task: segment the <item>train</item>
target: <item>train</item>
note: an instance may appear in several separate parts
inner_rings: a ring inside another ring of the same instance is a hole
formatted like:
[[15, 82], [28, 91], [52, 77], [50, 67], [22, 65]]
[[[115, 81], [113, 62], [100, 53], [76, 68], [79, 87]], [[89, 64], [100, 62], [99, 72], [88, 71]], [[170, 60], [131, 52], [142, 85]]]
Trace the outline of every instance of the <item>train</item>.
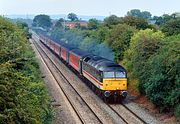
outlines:
[[90, 53], [85, 51], [66, 44], [67, 43], [58, 43], [46, 36], [39, 34], [38, 33], [38, 38], [40, 42], [41, 42], [58, 56], [63, 61], [68, 65], [74, 70], [81, 76], [84, 78], [89, 81], [92, 88], [94, 90], [100, 94], [100, 96], [106, 99], [111, 97], [116, 98], [125, 99], [127, 95], [127, 73], [124, 67], [112, 61]]

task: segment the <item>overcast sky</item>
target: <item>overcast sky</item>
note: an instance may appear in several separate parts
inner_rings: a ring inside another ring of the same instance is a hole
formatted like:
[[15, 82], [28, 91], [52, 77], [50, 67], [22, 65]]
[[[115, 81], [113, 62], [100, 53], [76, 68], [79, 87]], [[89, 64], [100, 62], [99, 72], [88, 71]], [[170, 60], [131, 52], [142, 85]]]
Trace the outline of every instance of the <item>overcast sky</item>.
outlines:
[[118, 16], [124, 16], [127, 12], [128, 11], [132, 9], [137, 9], [150, 11], [153, 15], [161, 15], [165, 13], [170, 14], [174, 12], [180, 12], [180, 0], [0, 0], [0, 15], [22, 14], [67, 14], [71, 12], [75, 13], [78, 15], [90, 15], [90, 16], [94, 15], [107, 16], [111, 14], [114, 14]]

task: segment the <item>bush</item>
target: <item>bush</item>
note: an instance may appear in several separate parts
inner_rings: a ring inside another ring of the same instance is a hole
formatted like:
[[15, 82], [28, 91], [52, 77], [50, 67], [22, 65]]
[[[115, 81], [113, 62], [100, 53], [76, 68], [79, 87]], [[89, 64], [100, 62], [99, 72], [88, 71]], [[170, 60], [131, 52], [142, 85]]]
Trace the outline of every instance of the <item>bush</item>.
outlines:
[[133, 35], [132, 39], [131, 37], [130, 45], [129, 49], [125, 51], [125, 53], [123, 62], [124, 64], [127, 69], [130, 80], [130, 81], [136, 79], [138, 84], [137, 85], [139, 89], [140, 93], [145, 94], [144, 88], [144, 84], [147, 80], [148, 77], [151, 70], [149, 70], [149, 66], [146, 66], [148, 62], [148, 59], [154, 55], [162, 45], [164, 36], [162, 32], [159, 31], [155, 32], [154, 31], [150, 29], [145, 29], [147, 30], [141, 30]]
[[20, 29], [11, 23], [4, 19], [0, 17], [0, 73], [0, 124], [21, 123], [51, 123], [53, 115], [52, 109], [50, 105], [48, 95], [47, 97], [47, 92], [40, 77], [39, 69], [31, 48], [29, 43], [27, 41], [25, 33]]
[[180, 117], [180, 104], [178, 104], [175, 109], [175, 115], [176, 117]]
[[112, 48], [115, 53], [115, 61], [118, 62], [123, 60], [124, 52], [129, 46], [129, 44], [131, 37], [134, 33], [136, 29], [135, 28], [125, 24], [119, 24], [117, 25], [111, 30], [107, 39], [106, 42], [108, 45], [109, 46]]
[[149, 64], [151, 72], [147, 81], [145, 84], [145, 89], [147, 97], [157, 106], [160, 107], [161, 110], [166, 110], [175, 109], [176, 115], [178, 115], [179, 111], [179, 107], [177, 106], [180, 102], [180, 60], [179, 56], [180, 50], [180, 35], [176, 36], [173, 36], [169, 38], [167, 38], [166, 43], [159, 51], [158, 53], [149, 60]]
[[163, 32], [168, 36], [176, 35], [180, 34], [180, 18], [176, 19], [172, 19], [164, 24], [163, 24], [161, 28], [162, 32]]

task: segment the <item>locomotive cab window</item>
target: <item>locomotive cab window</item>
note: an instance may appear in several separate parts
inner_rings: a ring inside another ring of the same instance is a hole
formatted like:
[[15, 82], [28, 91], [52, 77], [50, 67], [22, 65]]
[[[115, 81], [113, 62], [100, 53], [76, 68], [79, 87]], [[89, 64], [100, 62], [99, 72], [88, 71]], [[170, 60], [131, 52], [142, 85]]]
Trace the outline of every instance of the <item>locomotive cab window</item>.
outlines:
[[125, 78], [126, 77], [126, 73], [124, 72], [119, 72], [121, 71], [117, 72], [103, 72], [103, 77], [106, 78]]
[[106, 78], [114, 78], [115, 77], [115, 73], [113, 72], [103, 72], [103, 77]]
[[125, 78], [126, 77], [126, 73], [124, 72], [115, 72], [115, 77], [118, 78]]

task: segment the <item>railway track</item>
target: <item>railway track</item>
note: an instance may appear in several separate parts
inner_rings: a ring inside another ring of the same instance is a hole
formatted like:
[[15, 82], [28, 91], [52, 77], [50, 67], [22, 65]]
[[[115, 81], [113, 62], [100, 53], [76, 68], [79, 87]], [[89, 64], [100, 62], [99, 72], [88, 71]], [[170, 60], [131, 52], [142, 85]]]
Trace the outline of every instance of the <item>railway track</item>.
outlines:
[[[77, 91], [66, 78], [61, 71], [61, 69], [60, 71], [56, 64], [54, 64], [54, 63], [49, 57], [43, 49], [35, 42], [34, 43], [34, 44], [36, 48], [43, 60], [53, 76], [57, 83], [58, 81], [55, 74], [52, 71], [47, 62], [44, 58], [41, 52], [42, 51], [46, 56], [46, 58], [48, 58], [61, 75], [66, 83], [68, 83], [71, 87], [78, 95], [84, 103], [89, 109], [91, 112], [96, 118], [93, 118], [97, 120], [97, 123], [101, 123], [102, 124], [102, 121], [101, 120], [91, 108], [87, 103], [81, 96]], [[72, 107], [74, 111], [77, 115], [79, 119], [83, 124], [87, 123], [82, 114], [79, 113], [81, 112], [79, 112], [77, 107], [76, 106], [72, 101], [69, 96], [66, 92], [66, 90], [58, 83], [59, 88], [61, 89], [68, 101]]]
[[126, 106], [127, 105], [122, 104], [123, 107], [131, 113], [137, 118], [144, 124], [147, 124], [147, 122], [146, 122], [141, 118], [137, 115], [130, 109]]
[[[123, 104], [120, 106], [118, 104], [118, 108], [117, 105], [115, 105], [107, 104], [109, 108], [110, 108], [120, 117], [121, 117], [126, 124], [147, 124], [143, 119], [138, 116], [131, 110]], [[120, 109], [120, 110], [124, 110], [123, 111], [125, 114], [122, 114], [122, 111], [121, 111], [116, 111]]]
[[[146, 122], [142, 119], [139, 117], [132, 111], [127, 107], [124, 105], [122, 105], [126, 111], [131, 114], [132, 117], [133, 115], [133, 119], [136, 118], [135, 120], [137, 121], [131, 121], [128, 119], [128, 115], [127, 117], [125, 117], [122, 115], [121, 115], [120, 111], [118, 111], [116, 107], [118, 106], [114, 105], [111, 105], [107, 104], [107, 105], [118, 117], [122, 119], [124, 123], [128, 124], [135, 123], [142, 124], [146, 124]], [[40, 46], [39, 44], [36, 43], [35, 44], [37, 48], [38, 46], [39, 45], [39, 47], [43, 52], [49, 60], [55, 67], [61, 75], [62, 76], [64, 81], [67, 82], [78, 95], [86, 105], [87, 107], [88, 105], [89, 110], [93, 113], [99, 123], [103, 123], [103, 121], [101, 121], [101, 120], [91, 108], [88, 104], [82, 97], [79, 93], [72, 85], [66, 77], [57, 66], [46, 53]], [[83, 118], [81, 114], [80, 115], [76, 107], [71, 103], [73, 107], [82, 123], [85, 123], [85, 119], [84, 121]], [[66, 94], [64, 89], [58, 84], [59, 86], [66, 95], [68, 98], [68, 94]], [[69, 97], [68, 100], [70, 102], [71, 102]], [[40, 53], [40, 50], [39, 51]], [[47, 65], [47, 62], [46, 63]]]

